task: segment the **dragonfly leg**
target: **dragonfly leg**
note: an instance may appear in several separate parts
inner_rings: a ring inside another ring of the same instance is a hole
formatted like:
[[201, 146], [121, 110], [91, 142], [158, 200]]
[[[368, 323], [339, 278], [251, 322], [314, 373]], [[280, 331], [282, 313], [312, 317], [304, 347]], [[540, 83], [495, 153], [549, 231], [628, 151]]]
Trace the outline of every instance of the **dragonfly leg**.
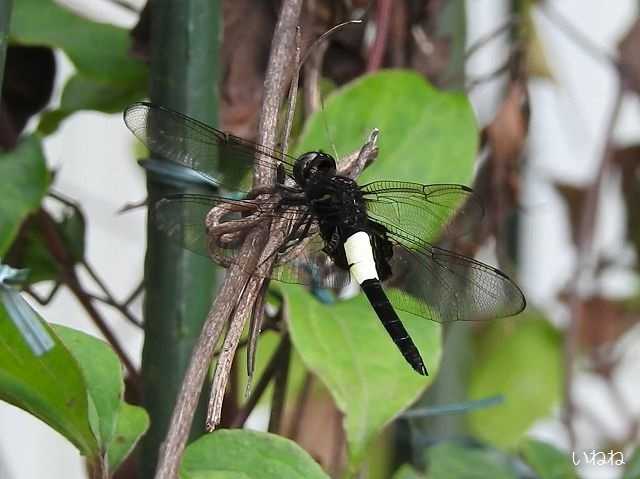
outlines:
[[337, 228], [332, 233], [329, 241], [327, 241], [323, 250], [327, 255], [332, 256], [337, 250], [340, 243], [341, 236]]

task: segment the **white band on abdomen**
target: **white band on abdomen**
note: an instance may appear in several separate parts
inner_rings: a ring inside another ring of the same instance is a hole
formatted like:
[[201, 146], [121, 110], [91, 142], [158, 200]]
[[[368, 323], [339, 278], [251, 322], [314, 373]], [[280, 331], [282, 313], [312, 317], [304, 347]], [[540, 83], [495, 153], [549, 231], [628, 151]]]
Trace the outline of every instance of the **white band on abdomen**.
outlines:
[[350, 266], [351, 275], [358, 284], [362, 284], [366, 279], [379, 279], [374, 260], [373, 253], [369, 236], [366, 232], [361, 231], [352, 235], [344, 242], [344, 246], [347, 262]]

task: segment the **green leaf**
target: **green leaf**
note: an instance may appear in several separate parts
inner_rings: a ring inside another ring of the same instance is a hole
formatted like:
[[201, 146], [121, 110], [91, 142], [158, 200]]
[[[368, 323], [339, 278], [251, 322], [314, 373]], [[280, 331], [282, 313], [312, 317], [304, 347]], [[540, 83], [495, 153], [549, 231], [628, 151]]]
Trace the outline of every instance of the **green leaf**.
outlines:
[[539, 314], [530, 310], [513, 319], [490, 322], [482, 335], [477, 336], [475, 366], [471, 373], [469, 397], [479, 398], [502, 393], [505, 397], [504, 405], [471, 413], [468, 418], [471, 430], [480, 437], [502, 447], [515, 447], [522, 436], [535, 420], [549, 414], [561, 395], [562, 367], [561, 335]]
[[478, 479], [482, 478], [501, 479], [516, 479], [517, 475], [511, 468], [504, 463], [504, 459], [494, 450], [466, 448], [453, 443], [442, 443], [426, 450], [429, 463], [428, 479]]
[[[29, 274], [25, 284], [33, 284], [43, 281], [58, 281], [60, 268], [57, 262], [49, 250], [47, 242], [43, 237], [36, 221], [30, 221], [34, 217], [30, 217], [23, 225], [18, 239], [13, 244], [6, 258], [8, 262], [28, 268]], [[79, 262], [84, 257], [85, 245], [85, 219], [82, 213], [74, 208], [68, 208], [64, 212], [61, 220], [55, 222], [56, 228], [65, 246], [65, 250], [70, 253], [75, 262]]]
[[627, 461], [627, 465], [622, 479], [640, 479], [640, 448], [636, 448], [630, 459]]
[[130, 38], [127, 30], [111, 25], [92, 21], [74, 14], [69, 10], [49, 0], [22, 0], [14, 5], [11, 27], [11, 35], [12, 41], [28, 45], [44, 45], [62, 49], [67, 55], [78, 71], [66, 84], [63, 93], [60, 109], [45, 115], [40, 126], [41, 131], [49, 133], [55, 130], [61, 120], [73, 112], [82, 109], [94, 109], [108, 113], [119, 111], [134, 99], [138, 99], [144, 95], [147, 89], [147, 67], [129, 54]]
[[314, 299], [301, 286], [283, 285], [288, 303], [290, 332], [296, 349], [309, 369], [316, 373], [330, 391], [340, 410], [344, 412], [344, 423], [349, 449], [349, 470], [354, 473], [363, 460], [367, 447], [385, 425], [412, 403], [432, 380], [437, 370], [441, 353], [440, 328], [438, 324], [412, 315], [399, 312], [400, 317], [423, 356], [431, 376], [426, 378], [417, 374], [405, 361], [363, 295], [332, 305], [324, 305]]
[[38, 417], [69, 440], [85, 455], [92, 460], [100, 456], [100, 449], [89, 423], [87, 393], [82, 373], [75, 359], [44, 321], [42, 325], [50, 334], [55, 343], [55, 347], [40, 357], [34, 356], [7, 315], [5, 309], [0, 305], [0, 398]]
[[42, 133], [47, 134], [54, 132], [66, 117], [79, 110], [95, 110], [107, 113], [114, 113], [122, 111], [126, 106], [146, 95], [146, 81], [135, 82], [124, 86], [115, 81], [107, 81], [80, 74], [76, 74], [71, 77], [65, 85], [59, 108], [55, 110], [44, 113], [38, 128]]
[[547, 443], [532, 439], [527, 439], [521, 447], [521, 454], [525, 460], [532, 468], [536, 472], [540, 479], [577, 479], [577, 475], [568, 453], [559, 450], [553, 446]]
[[426, 477], [414, 469], [414, 468], [407, 464], [405, 464], [398, 469], [393, 476], [393, 479], [423, 479]]
[[[463, 94], [437, 91], [415, 72], [389, 70], [363, 77], [335, 91], [325, 102], [325, 109], [318, 112], [309, 119], [295, 150], [298, 154], [319, 149], [333, 153], [332, 140], [340, 158], [360, 148], [374, 127], [380, 130], [378, 159], [362, 174], [361, 183], [378, 179], [393, 179], [427, 183], [446, 182], [468, 183], [472, 177], [478, 137], [473, 110]], [[300, 288], [286, 286], [291, 310], [290, 319], [293, 342], [305, 362], [326, 384], [343, 413], [349, 448], [349, 466], [351, 473], [357, 469], [370, 442], [391, 419], [409, 405], [431, 381], [419, 376], [406, 364], [365, 299], [361, 297], [331, 306], [320, 305]], [[408, 314], [400, 314], [417, 345], [426, 358], [430, 373], [435, 375], [440, 355], [440, 330], [436, 324]]]
[[50, 0], [21, 0], [14, 5], [10, 33], [12, 40], [27, 45], [44, 45], [63, 49], [78, 71], [94, 78], [117, 82], [124, 86], [131, 82], [144, 78], [146, 69], [141, 62], [133, 59], [128, 53], [130, 42], [128, 30], [108, 24], [96, 22], [79, 16]]
[[147, 430], [149, 426], [149, 417], [146, 411], [142, 408], [122, 402], [117, 421], [115, 432], [108, 447], [107, 455], [110, 471], [114, 472], [129, 454], [133, 449], [140, 438]]
[[49, 177], [39, 139], [33, 135], [22, 140], [15, 150], [0, 155], [0, 178], [2, 178], [2, 201], [0, 201], [0, 258], [5, 254], [17, 234], [21, 224], [28, 214], [38, 208], [47, 190], [49, 182]]
[[121, 365], [118, 358], [109, 346], [104, 342], [92, 336], [73, 329], [54, 324], [53, 329], [78, 362], [87, 386], [87, 391], [93, 403], [97, 417], [96, 433], [102, 450], [106, 450], [115, 432], [118, 414], [119, 414], [124, 387]]
[[[380, 130], [378, 159], [366, 170], [359, 180], [362, 184], [375, 179], [389, 179], [428, 183], [469, 183], [472, 177], [474, 161], [478, 145], [478, 134], [473, 111], [465, 95], [460, 93], [439, 91], [427, 83], [422, 76], [414, 72], [395, 70], [389, 70], [362, 77], [335, 91], [325, 102], [325, 110], [316, 112], [309, 120], [295, 149], [297, 154], [318, 149], [333, 153], [332, 139], [341, 158], [360, 148], [374, 127]], [[327, 139], [327, 127], [330, 135]]]
[[329, 479], [320, 467], [305, 451], [292, 441], [273, 434], [245, 430], [221, 430], [206, 435], [187, 446], [180, 468], [180, 479], [225, 479], [229, 478], [258, 479]]

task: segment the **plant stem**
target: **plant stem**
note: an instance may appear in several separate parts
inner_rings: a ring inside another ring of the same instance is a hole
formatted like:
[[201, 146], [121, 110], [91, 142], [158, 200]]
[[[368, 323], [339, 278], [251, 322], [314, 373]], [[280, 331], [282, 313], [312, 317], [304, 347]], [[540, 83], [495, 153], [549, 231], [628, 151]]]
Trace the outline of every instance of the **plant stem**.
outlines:
[[[167, 432], [172, 411], [193, 349], [206, 317], [215, 288], [216, 269], [207, 258], [200, 257], [171, 242], [148, 223], [144, 282], [146, 289], [144, 312], [145, 341], [142, 358], [142, 377], [144, 405], [151, 418], [151, 425], [142, 442], [141, 477], [152, 477], [161, 443]], [[221, 2], [206, 0], [185, 0], [178, 2], [167, 0], [154, 0], [151, 10], [151, 38], [150, 99], [155, 103], [184, 113], [210, 125], [216, 125], [218, 116], [219, 43], [221, 20]], [[150, 206], [167, 194], [185, 191], [172, 189], [148, 176], [147, 181], [148, 197]], [[193, 435], [203, 432], [201, 428], [196, 428]], [[204, 417], [204, 409], [200, 409], [199, 417]], [[218, 165], [206, 165], [214, 168]]]
[[284, 351], [278, 365], [277, 364], [276, 370], [270, 418], [268, 427], [268, 431], [274, 433], [280, 433], [282, 424], [282, 418], [284, 409], [291, 356], [291, 342], [287, 333], [283, 333], [282, 342]]

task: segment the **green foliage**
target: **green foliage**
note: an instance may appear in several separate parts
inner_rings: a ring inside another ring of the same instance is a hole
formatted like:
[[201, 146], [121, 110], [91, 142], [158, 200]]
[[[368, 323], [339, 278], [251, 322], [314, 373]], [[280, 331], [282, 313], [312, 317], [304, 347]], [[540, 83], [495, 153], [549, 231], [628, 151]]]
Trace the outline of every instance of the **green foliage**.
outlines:
[[541, 315], [533, 311], [529, 310], [516, 318], [490, 322], [482, 335], [477, 335], [475, 367], [471, 371], [469, 397], [478, 398], [498, 394], [505, 395], [505, 403], [501, 406], [471, 413], [469, 417], [470, 429], [481, 438], [503, 447], [513, 447], [517, 445], [522, 436], [535, 420], [548, 414], [560, 398], [561, 390], [562, 366], [561, 336]]
[[131, 405], [125, 402], [121, 402], [121, 406], [116, 419], [116, 425], [114, 434], [108, 446], [107, 453], [108, 464], [110, 471], [115, 471], [133, 449], [144, 432], [148, 429], [150, 420], [148, 414], [143, 408]]
[[[320, 148], [333, 154], [332, 140], [341, 158], [360, 148], [374, 127], [380, 130], [378, 160], [358, 179], [361, 184], [377, 179], [393, 179], [427, 183], [467, 183], [471, 180], [478, 143], [477, 128], [473, 111], [466, 96], [460, 93], [442, 92], [429, 85], [421, 75], [411, 71], [389, 70], [362, 77], [338, 90], [326, 99], [324, 111], [318, 111], [309, 120], [295, 149], [298, 154]], [[327, 139], [327, 127], [330, 135]]]
[[428, 479], [482, 479], [486, 478], [497, 479], [517, 479], [517, 475], [505, 461], [504, 457], [500, 455], [493, 449], [484, 449], [468, 448], [452, 443], [444, 442], [428, 449], [427, 454], [429, 465]]
[[0, 398], [25, 410], [44, 421], [71, 441], [89, 461], [94, 463], [107, 457], [111, 470], [115, 469], [148, 427], [148, 418], [143, 409], [125, 404], [122, 398], [123, 384], [121, 367], [118, 359], [108, 345], [86, 334], [59, 326], [52, 329], [42, 320], [42, 325], [51, 335], [55, 343], [54, 348], [40, 357], [34, 356], [7, 315], [5, 309], [0, 307]]
[[53, 349], [41, 357], [34, 356], [7, 315], [5, 309], [0, 306], [0, 399], [10, 403], [33, 414], [66, 437], [87, 457], [97, 457], [99, 453], [99, 446], [89, 423], [89, 409], [85, 383], [77, 362], [62, 342], [53, 332], [43, 320], [42, 324], [56, 342]]
[[577, 475], [568, 453], [559, 450], [553, 446], [547, 443], [532, 439], [527, 439], [521, 447], [521, 453], [524, 459], [532, 468], [536, 472], [540, 479], [577, 479]]
[[[15, 241], [10, 250], [9, 256], [14, 264], [28, 266], [29, 272], [25, 284], [33, 284], [43, 281], [58, 281], [60, 267], [50, 251], [46, 241], [42, 236], [37, 224], [33, 222], [25, 223], [21, 231], [19, 239]], [[66, 251], [70, 254], [74, 261], [78, 262], [84, 258], [85, 242], [85, 219], [79, 210], [69, 209], [63, 213], [62, 218], [54, 224]]]
[[627, 465], [622, 479], [640, 479], [640, 448], [636, 448], [636, 449], [630, 458], [627, 462]]
[[0, 201], [0, 258], [4, 255], [16, 236], [21, 224], [28, 214], [38, 208], [43, 197], [46, 193], [50, 180], [39, 139], [35, 136], [30, 136], [23, 139], [13, 151], [0, 155], [0, 178], [2, 178], [2, 201]]
[[[394, 179], [428, 183], [467, 183], [471, 180], [478, 138], [473, 112], [466, 97], [460, 93], [440, 92], [431, 86], [417, 73], [405, 71], [384, 71], [359, 79], [334, 92], [325, 103], [325, 108], [310, 118], [295, 149], [297, 153], [319, 149], [333, 153], [331, 142], [335, 142], [339, 158], [359, 149], [373, 128], [380, 128], [378, 159], [365, 172], [359, 180], [361, 184], [377, 179]], [[363, 297], [329, 306], [322, 305], [310, 298], [301, 288], [285, 286], [290, 309], [290, 327], [293, 341], [303, 360], [327, 385], [340, 409], [345, 413], [345, 426], [349, 448], [349, 469], [353, 473], [360, 464], [369, 443], [393, 417], [411, 404], [431, 381], [418, 376], [405, 362], [385, 332], [374, 312]], [[439, 325], [408, 314], [400, 315], [425, 358], [430, 374], [435, 375], [441, 351]]]
[[290, 331], [294, 345], [305, 363], [326, 385], [344, 416], [344, 423], [349, 449], [349, 467], [353, 473], [361, 463], [368, 446], [385, 425], [413, 402], [430, 382], [437, 370], [441, 352], [439, 325], [409, 314], [400, 313], [400, 317], [407, 328], [420, 351], [432, 376], [426, 378], [417, 374], [405, 361], [392, 342], [370, 306], [362, 295], [333, 305], [325, 305], [309, 297], [308, 293], [300, 286], [287, 285], [283, 287], [287, 298]]
[[180, 479], [301, 479], [325, 479], [329, 478], [315, 461], [301, 448], [292, 441], [276, 435], [246, 430], [220, 430], [198, 439], [186, 448], [180, 468]]
[[110, 443], [115, 431], [117, 415], [119, 411], [124, 388], [120, 362], [109, 347], [103, 342], [82, 332], [55, 324], [54, 330], [75, 359], [86, 381], [86, 388], [91, 406], [89, 412], [95, 412], [95, 417], [89, 416], [90, 421], [96, 421], [96, 423], [91, 422], [92, 428], [101, 446]]
[[405, 464], [397, 470], [392, 479], [425, 479], [424, 475], [420, 473], [410, 466]]
[[22, 0], [14, 5], [11, 27], [11, 40], [20, 44], [50, 46], [64, 51], [78, 71], [66, 84], [59, 109], [43, 116], [40, 128], [45, 133], [51, 133], [65, 117], [77, 110], [88, 109], [111, 113], [120, 111], [129, 103], [144, 96], [147, 84], [147, 73], [145, 65], [131, 57], [128, 52], [130, 43], [129, 35], [126, 30], [111, 25], [95, 22], [81, 17], [49, 0]]

